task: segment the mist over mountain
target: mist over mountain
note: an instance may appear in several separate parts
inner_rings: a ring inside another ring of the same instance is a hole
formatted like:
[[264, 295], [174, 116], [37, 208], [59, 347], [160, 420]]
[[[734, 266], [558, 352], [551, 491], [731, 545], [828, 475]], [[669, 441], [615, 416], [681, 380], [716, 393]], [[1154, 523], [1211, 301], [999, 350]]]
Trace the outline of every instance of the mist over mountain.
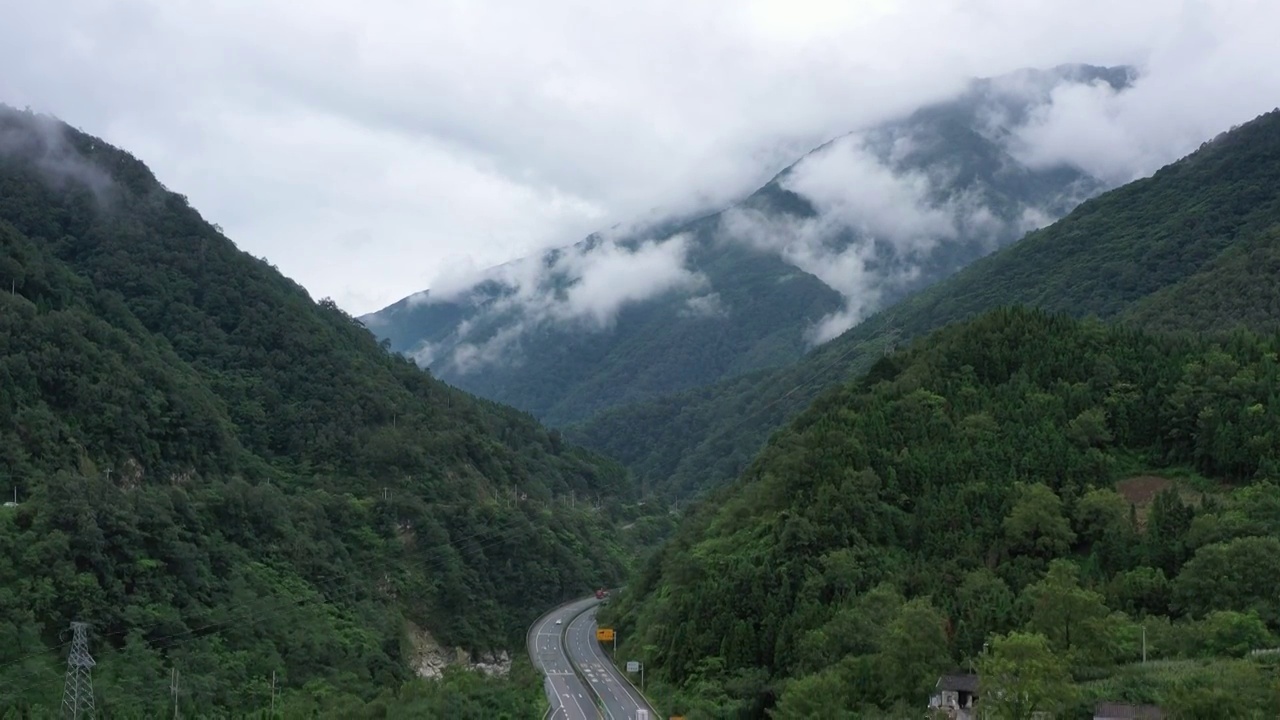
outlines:
[[714, 215], [597, 233], [580, 243], [467, 276], [452, 277], [360, 321], [438, 377], [469, 391], [525, 409], [550, 423], [570, 423], [604, 409], [790, 362], [888, 304], [1043, 226], [1107, 187], [1107, 182], [1062, 159], [1051, 160], [1037, 140], [1057, 92], [1080, 86], [1107, 93], [1125, 92], [1133, 77], [1130, 69], [1071, 65], [976, 80], [955, 98], [918, 109], [906, 117], [839, 137], [810, 152], [740, 203]]
[[1280, 264], [1280, 112], [1272, 111], [1203, 143], [1200, 149], [1146, 177], [1087, 200], [1064, 218], [890, 306], [791, 365], [724, 380], [713, 385], [610, 410], [566, 429], [566, 436], [624, 463], [653, 489], [686, 498], [723, 484], [740, 474], [770, 436], [829, 387], [853, 379], [901, 342], [1014, 302], [1078, 316], [1094, 315], [1155, 329], [1215, 332], [1235, 326], [1268, 333], [1280, 327], [1280, 285], [1274, 282]]

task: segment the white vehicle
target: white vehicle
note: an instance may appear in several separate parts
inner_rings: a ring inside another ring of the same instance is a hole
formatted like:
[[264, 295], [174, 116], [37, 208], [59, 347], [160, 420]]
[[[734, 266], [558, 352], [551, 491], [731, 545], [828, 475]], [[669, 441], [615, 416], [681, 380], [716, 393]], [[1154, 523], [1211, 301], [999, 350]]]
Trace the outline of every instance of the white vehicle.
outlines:
[[555, 625], [561, 625], [563, 620], [558, 618], [555, 622]]

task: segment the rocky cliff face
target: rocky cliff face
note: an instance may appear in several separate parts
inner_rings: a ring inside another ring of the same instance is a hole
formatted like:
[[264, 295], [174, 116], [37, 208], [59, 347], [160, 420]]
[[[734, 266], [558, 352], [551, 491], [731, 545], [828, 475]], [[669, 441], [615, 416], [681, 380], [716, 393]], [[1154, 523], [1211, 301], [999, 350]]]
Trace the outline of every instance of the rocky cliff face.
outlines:
[[447, 666], [459, 666], [478, 671], [490, 676], [506, 676], [511, 669], [512, 659], [507, 651], [489, 652], [475, 654], [461, 647], [445, 648], [426, 630], [410, 623], [409, 628], [409, 638], [413, 648], [412, 666], [417, 676], [425, 678], [440, 678]]

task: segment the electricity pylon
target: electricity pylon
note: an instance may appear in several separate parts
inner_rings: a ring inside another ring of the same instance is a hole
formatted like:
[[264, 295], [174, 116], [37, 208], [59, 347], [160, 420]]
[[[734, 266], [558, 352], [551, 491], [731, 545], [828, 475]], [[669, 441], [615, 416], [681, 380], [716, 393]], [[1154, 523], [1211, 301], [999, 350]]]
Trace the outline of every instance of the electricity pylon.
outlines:
[[95, 717], [95, 706], [90, 669], [96, 664], [88, 650], [87, 624], [82, 622], [72, 622], [73, 639], [68, 658], [63, 703], [63, 716], [68, 720], [78, 720]]

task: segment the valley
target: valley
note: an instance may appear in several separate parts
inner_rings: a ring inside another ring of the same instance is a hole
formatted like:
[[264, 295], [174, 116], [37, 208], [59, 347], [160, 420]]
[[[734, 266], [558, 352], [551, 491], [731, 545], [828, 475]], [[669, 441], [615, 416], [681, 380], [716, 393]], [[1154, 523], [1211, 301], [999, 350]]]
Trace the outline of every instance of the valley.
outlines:
[[0, 105], [0, 298], [0, 494], [0, 695], [3, 718], [455, 718], [571, 720], [971, 718], [1092, 718], [1111, 705], [1171, 718], [1259, 718], [1280, 715], [1280, 260], [1280, 108], [1209, 136], [1193, 151], [1135, 179], [1047, 148], [1054, 115], [1072, 98], [1102, 98], [1110, 109], [1145, 101], [1136, 67], [1068, 64], [980, 78], [786, 159], [767, 182], [728, 203], [627, 225], [454, 278], [359, 318], [244, 250], [129, 151], [47, 115]]

